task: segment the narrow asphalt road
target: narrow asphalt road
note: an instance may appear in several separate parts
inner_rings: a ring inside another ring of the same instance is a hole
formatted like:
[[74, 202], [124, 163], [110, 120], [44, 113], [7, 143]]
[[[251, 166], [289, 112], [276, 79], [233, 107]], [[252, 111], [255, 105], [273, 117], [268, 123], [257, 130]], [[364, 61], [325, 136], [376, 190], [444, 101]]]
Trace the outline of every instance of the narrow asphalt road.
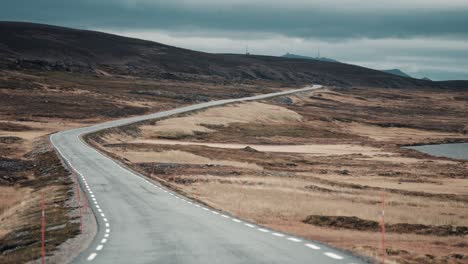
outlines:
[[66, 162], [79, 176], [81, 186], [87, 194], [98, 224], [98, 232], [90, 246], [75, 259], [73, 263], [162, 263], [166, 264], [175, 263], [179, 264], [194, 263], [221, 263], [225, 264], [268, 263], [364, 263], [363, 260], [350, 254], [313, 241], [280, 233], [205, 207], [162, 187], [157, 183], [140, 176], [123, 167], [86, 144], [79, 138], [84, 134], [149, 119], [160, 118], [195, 110], [236, 102], [256, 100], [321, 88], [319, 85], [302, 89], [238, 99], [214, 101], [143, 116], [128, 118], [61, 132], [51, 135], [51, 142]]

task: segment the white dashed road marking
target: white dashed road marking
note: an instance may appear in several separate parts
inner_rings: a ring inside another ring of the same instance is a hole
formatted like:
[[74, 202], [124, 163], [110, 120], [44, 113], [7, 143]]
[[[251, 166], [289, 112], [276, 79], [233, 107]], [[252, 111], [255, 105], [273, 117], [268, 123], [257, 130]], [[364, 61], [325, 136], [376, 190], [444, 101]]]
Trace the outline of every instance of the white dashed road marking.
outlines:
[[93, 259], [98, 255], [96, 253], [92, 253], [92, 255], [91, 253], [87, 259], [89, 261], [95, 260]]
[[331, 258], [340, 260], [344, 258], [342, 257], [341, 256], [331, 252], [325, 252], [324, 254], [329, 257]]
[[317, 246], [313, 244], [307, 243], [309, 244], [305, 244], [305, 246], [315, 250], [320, 250], [320, 247]]
[[301, 240], [293, 237], [288, 237], [287, 240], [294, 242], [301, 242]]
[[[102, 212], [102, 210], [98, 204], [94, 195], [87, 181], [83, 175], [77, 170], [63, 154], [59, 148], [57, 148], [53, 141], [51, 136], [51, 141], [55, 148], [59, 153], [62, 158], [68, 163], [69, 167], [78, 174], [81, 178], [83, 192], [86, 194], [86, 190], [95, 205], [95, 208], [100, 212], [103, 219], [106, 223], [106, 226], [109, 227], [109, 223], [107, 223], [107, 220]], [[107, 242], [107, 238], [108, 236], [109, 238], [109, 234], [110, 230], [108, 229], [105, 231], [107, 232], [104, 236], [105, 238], [101, 240], [101, 244], [96, 247], [96, 251], [99, 251], [103, 249], [103, 244]], [[88, 256], [87, 260], [90, 261], [94, 260], [96, 258], [97, 254], [95, 251]]]
[[286, 235], [279, 233], [275, 233], [277, 232], [271, 234], [278, 237], [283, 237]]

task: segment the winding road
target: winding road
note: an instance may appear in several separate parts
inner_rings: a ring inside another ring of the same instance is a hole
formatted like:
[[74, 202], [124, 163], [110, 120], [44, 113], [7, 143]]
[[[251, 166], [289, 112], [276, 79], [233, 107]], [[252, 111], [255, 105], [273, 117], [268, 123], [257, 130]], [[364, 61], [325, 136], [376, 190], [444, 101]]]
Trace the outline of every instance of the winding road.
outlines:
[[110, 158], [105, 156], [82, 141], [81, 136], [88, 133], [150, 119], [160, 118], [187, 112], [230, 103], [265, 99], [271, 97], [313, 90], [322, 87], [315, 85], [301, 89], [237, 99], [214, 101], [143, 116], [128, 118], [61, 132], [51, 135], [51, 142], [70, 168], [78, 175], [82, 189], [85, 191], [98, 224], [98, 231], [90, 246], [74, 259], [73, 263], [158, 263], [171, 264], [204, 263], [242, 264], [251, 263], [308, 263], [367, 263], [362, 259], [351, 254], [310, 240], [281, 233], [234, 217], [220, 211], [213, 210], [179, 195], [148, 179], [129, 170]]

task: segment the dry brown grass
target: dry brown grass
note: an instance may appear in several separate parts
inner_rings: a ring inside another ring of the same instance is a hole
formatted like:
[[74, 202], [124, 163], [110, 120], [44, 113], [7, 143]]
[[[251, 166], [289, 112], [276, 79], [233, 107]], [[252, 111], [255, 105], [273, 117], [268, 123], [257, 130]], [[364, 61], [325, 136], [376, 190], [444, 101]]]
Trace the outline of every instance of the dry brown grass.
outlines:
[[301, 122], [301, 116], [295, 112], [282, 107], [256, 102], [250, 103], [239, 104], [222, 107], [211, 108], [189, 116], [167, 119], [159, 122], [154, 126], [142, 126], [143, 135], [150, 138], [157, 137], [166, 137], [175, 138], [193, 135], [196, 133], [207, 133], [215, 131], [206, 127], [206, 125], [215, 126], [225, 126], [232, 123], [261, 123], [265, 124], [272, 123]]
[[[243, 177], [237, 178], [206, 176], [196, 176], [196, 178], [206, 180], [201, 183], [194, 184], [187, 188], [190, 194], [210, 203], [214, 208], [221, 208], [257, 221], [266, 221], [266, 223], [273, 223], [279, 218], [286, 218], [292, 221], [303, 221], [308, 215], [353, 216], [368, 220], [378, 220], [381, 212], [381, 193], [374, 191], [358, 191], [317, 184], [313, 185], [332, 190], [332, 192], [320, 192], [308, 190], [305, 186], [312, 184], [299, 179], [283, 179], [264, 177]], [[465, 207], [465, 203], [449, 201], [432, 201], [428, 204], [427, 199], [395, 194], [387, 194], [387, 219], [389, 223], [409, 223], [429, 225], [449, 225], [464, 226], [468, 225], [468, 212], [460, 212]]]
[[[291, 153], [309, 154], [319, 156], [349, 155], [354, 154], [359, 154], [367, 156], [377, 156], [388, 155], [392, 156], [392, 153], [385, 152], [377, 148], [365, 146], [346, 144], [319, 144], [297, 145], [267, 145], [245, 144], [219, 143], [191, 142], [175, 140], [147, 139], [135, 139], [137, 140], [129, 139], [120, 139], [120, 142], [124, 142], [132, 144], [137, 144], [141, 143], [145, 144], [166, 145], [181, 145], [204, 146], [215, 148], [230, 149], [242, 149], [249, 147], [262, 152]], [[112, 135], [110, 139], [112, 140]]]
[[15, 227], [19, 225], [17, 217], [18, 212], [24, 211], [25, 207], [28, 205], [31, 200], [31, 190], [28, 188], [14, 187], [10, 187], [0, 186], [0, 238], [9, 232]]
[[245, 168], [255, 170], [262, 170], [262, 167], [255, 164], [234, 161], [224, 160], [220, 160], [212, 159], [186, 152], [174, 150], [170, 150], [172, 151], [154, 152], [142, 151], [138, 152], [134, 151], [124, 151], [120, 154], [133, 162], [153, 162], [166, 163], [189, 164], [214, 165], [229, 166], [241, 168]]
[[338, 124], [345, 130], [348, 130], [350, 133], [359, 135], [369, 137], [373, 140], [378, 141], [388, 141], [393, 142], [397, 141], [401, 144], [410, 143], [415, 141], [419, 141], [423, 140], [427, 138], [437, 139], [454, 138], [465, 138], [465, 135], [461, 134], [435, 131], [430, 131], [419, 129], [399, 127], [383, 127], [372, 125], [368, 125], [360, 123], [343, 123], [339, 122]]
[[313, 175], [306, 173], [299, 174], [304, 176], [311, 175], [310, 176], [343, 183], [356, 184], [364, 186], [395, 189], [411, 191], [423, 191], [428, 193], [449, 194], [468, 195], [468, 180], [464, 179], [447, 179], [441, 178], [437, 179], [421, 179], [413, 181], [402, 181], [402, 179], [396, 177], [392, 178], [381, 176], [370, 176], [348, 177], [344, 177], [341, 175]]
[[30, 191], [28, 188], [15, 187], [5, 186], [0, 186], [0, 215], [4, 213], [5, 211], [21, 201]]

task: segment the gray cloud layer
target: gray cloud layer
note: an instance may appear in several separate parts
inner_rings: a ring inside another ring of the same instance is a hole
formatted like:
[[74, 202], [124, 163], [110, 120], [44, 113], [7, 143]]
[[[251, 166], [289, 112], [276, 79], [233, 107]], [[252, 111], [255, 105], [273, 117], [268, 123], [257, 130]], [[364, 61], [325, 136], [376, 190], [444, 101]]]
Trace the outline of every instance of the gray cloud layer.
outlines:
[[[291, 0], [287, 2], [276, 0], [260, 0], [253, 4], [246, 0], [174, 0], [165, 2], [145, 0], [82, 0], [78, 1], [52, 0], [31, 1], [27, 0], [8, 1], [0, 8], [0, 20], [22, 20], [85, 28], [98, 29], [161, 41], [154, 36], [171, 38], [173, 44], [189, 48], [200, 48], [207, 51], [218, 52], [229, 50], [229, 47], [205, 48], [193, 42], [195, 34], [211, 40], [228, 39], [232, 41], [224, 41], [224, 45], [232, 45], [249, 42], [261, 54], [280, 54], [282, 50], [275, 52], [268, 47], [267, 39], [273, 47], [280, 38], [286, 45], [299, 47], [296, 51], [312, 55], [319, 44], [326, 52], [327, 46], [338, 42], [348, 44], [348, 49], [344, 45], [334, 45], [327, 56], [371, 66], [385, 66], [394, 64], [382, 62], [388, 55], [424, 58], [436, 55], [452, 62], [456, 58], [468, 59], [468, 34], [468, 1], [454, 0], [449, 1], [421, 0], [408, 1], [398, 0], [391, 1], [359, 0]], [[396, 39], [407, 39], [393, 50], [383, 41]], [[449, 78], [457, 77], [468, 79], [468, 72], [462, 71], [445, 75]], [[362, 40], [366, 40], [368, 52], [357, 51]], [[393, 60], [410, 69], [416, 62]], [[440, 67], [440, 73], [452, 68], [446, 60], [444, 67]], [[467, 64], [453, 63], [459, 67], [468, 68]], [[303, 46], [295, 44], [295, 39], [300, 39]], [[437, 78], [444, 79], [444, 74], [438, 74]], [[150, 31], [159, 32], [151, 37]], [[437, 72], [437, 69], [431, 69], [431, 73]]]
[[[15, 20], [19, 18], [38, 21], [53, 21], [87, 27], [98, 26], [102, 27], [157, 28], [173, 29], [191, 27], [213, 30], [248, 31], [259, 32], [272, 32], [297, 37], [319, 37], [334, 38], [361, 37], [380, 38], [384, 37], [447, 36], [468, 37], [468, 5], [450, 9], [437, 9], [419, 8], [390, 10], [386, 9], [384, 4], [378, 9], [371, 9], [335, 8], [325, 7], [315, 8], [311, 6], [302, 9], [296, 8], [286, 9], [273, 0], [271, 5], [263, 6], [245, 4], [220, 7], [216, 5], [210, 6], [205, 3], [201, 8], [189, 8], [180, 1], [175, 1], [171, 3], [142, 1], [112, 1], [108, 0], [94, 1], [87, 0], [75, 1], [53, 0], [32, 1], [28, 0], [16, 0], [2, 4], [0, 16], [5, 19]], [[341, 1], [331, 1], [338, 5]]]

